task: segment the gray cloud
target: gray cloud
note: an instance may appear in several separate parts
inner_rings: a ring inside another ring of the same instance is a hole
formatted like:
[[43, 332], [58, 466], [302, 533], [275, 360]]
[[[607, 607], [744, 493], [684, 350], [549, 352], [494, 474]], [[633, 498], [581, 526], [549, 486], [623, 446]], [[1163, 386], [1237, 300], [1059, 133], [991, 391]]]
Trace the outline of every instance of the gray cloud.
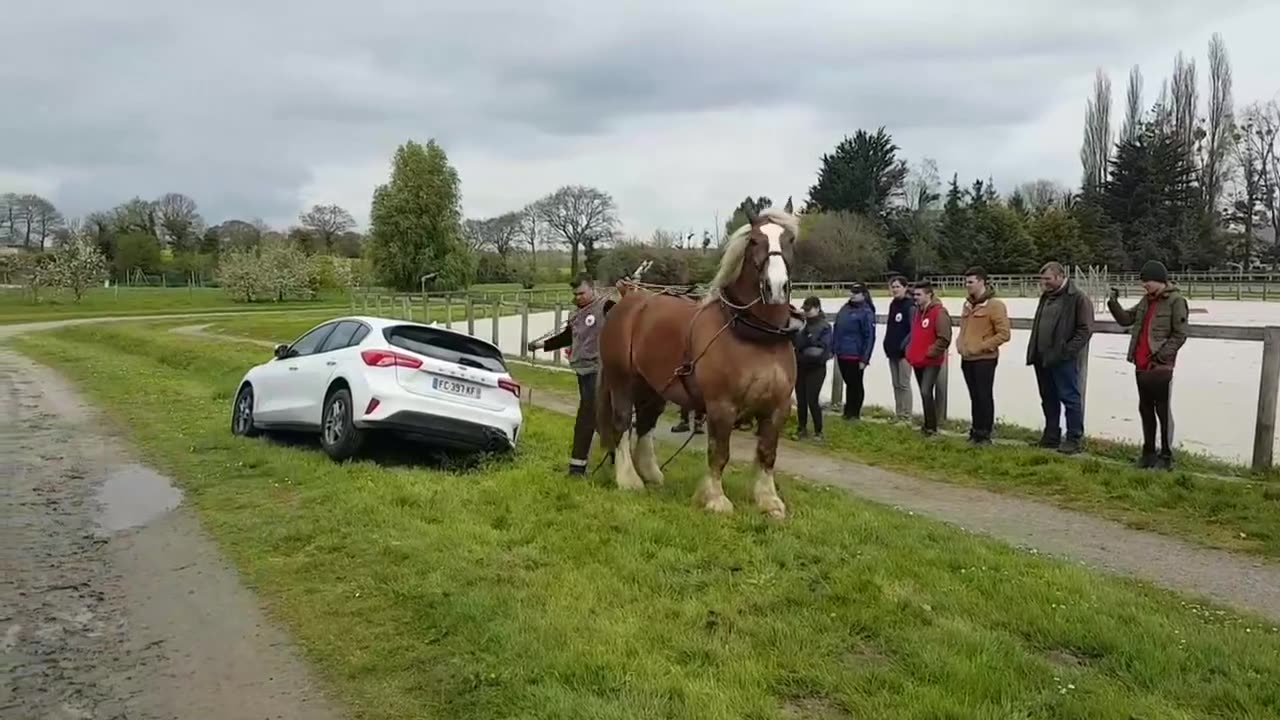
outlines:
[[[965, 3], [916, 1], [895, 3], [816, 2], [779, 13], [776, 3], [725, 0], [668, 7], [651, 3], [481, 2], [441, 9], [410, 2], [219, 2], [190, 7], [161, 0], [62, 0], [54, 11], [32, 2], [6, 10], [7, 24], [20, 30], [0, 50], [0, 78], [10, 110], [0, 116], [0, 176], [44, 177], [55, 186], [54, 200], [73, 214], [175, 189], [195, 196], [209, 220], [258, 216], [283, 222], [295, 215], [322, 169], [384, 167], [397, 143], [437, 137], [456, 156], [508, 157], [549, 184], [568, 181], [564, 152], [579, 153], [569, 166], [603, 166], [593, 180], [608, 186], [611, 165], [619, 187], [634, 187], [631, 149], [617, 135], [638, 122], [660, 127], [669, 118], [690, 134], [689, 117], [801, 109], [833, 137], [861, 126], [884, 126], [918, 139], [927, 134], [950, 146], [907, 150], [911, 154], [942, 154], [980, 175], [985, 158], [953, 148], [956, 138], [1031, 128], [1098, 66], [1122, 66], [1157, 53], [1168, 56], [1187, 36], [1204, 35], [1188, 52], [1200, 53], [1211, 22], [1267, 5], [1262, 2], [1123, 2]], [[553, 187], [472, 187], [463, 175], [464, 192], [492, 203], [521, 202]], [[363, 214], [372, 185], [330, 199]], [[657, 189], [631, 190], [636, 205], [650, 213], [664, 184], [659, 172]], [[683, 147], [676, 173], [724, 159], [703, 158]], [[809, 174], [817, 156], [796, 157], [789, 176]], [[740, 188], [716, 187], [705, 191], [731, 205]], [[1045, 139], [1075, 149], [1076, 135]], [[726, 176], [727, 167], [711, 167], [707, 175]], [[1266, 42], [1264, 35], [1227, 42]], [[629, 195], [617, 193], [626, 215]], [[1049, 173], [1028, 166], [1027, 176]], [[646, 215], [641, 223], [666, 222]]]

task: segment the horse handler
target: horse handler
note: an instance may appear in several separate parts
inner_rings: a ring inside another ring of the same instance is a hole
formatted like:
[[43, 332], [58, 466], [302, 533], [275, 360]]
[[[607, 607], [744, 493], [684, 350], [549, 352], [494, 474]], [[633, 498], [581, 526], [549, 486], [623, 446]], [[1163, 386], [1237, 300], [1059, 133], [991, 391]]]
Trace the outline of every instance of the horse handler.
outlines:
[[570, 285], [573, 289], [573, 300], [578, 309], [561, 332], [545, 340], [534, 340], [527, 345], [530, 351], [542, 350], [555, 351], [570, 346], [570, 367], [577, 375], [579, 395], [569, 469], [569, 475], [581, 476], [586, 474], [592, 440], [595, 432], [596, 402], [596, 389], [599, 370], [599, 336], [606, 314], [615, 304], [614, 300], [596, 292], [594, 282], [588, 275], [581, 275]]

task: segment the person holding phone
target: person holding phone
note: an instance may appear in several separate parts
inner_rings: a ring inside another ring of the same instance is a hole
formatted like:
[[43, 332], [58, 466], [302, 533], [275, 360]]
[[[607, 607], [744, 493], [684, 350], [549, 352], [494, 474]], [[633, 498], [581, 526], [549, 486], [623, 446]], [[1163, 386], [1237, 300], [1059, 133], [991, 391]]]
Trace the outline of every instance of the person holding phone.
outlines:
[[[1189, 309], [1177, 286], [1170, 282], [1167, 269], [1162, 263], [1153, 260], [1144, 264], [1139, 275], [1144, 294], [1133, 307], [1126, 309], [1119, 302], [1119, 290], [1112, 286], [1107, 306], [1117, 324], [1131, 329], [1127, 360], [1134, 365], [1140, 415], [1143, 428], [1142, 453], [1136, 464], [1142, 469], [1172, 470], [1173, 419], [1171, 412], [1171, 386], [1177, 355], [1186, 340]], [[1159, 453], [1156, 444], [1157, 428], [1159, 432]]]

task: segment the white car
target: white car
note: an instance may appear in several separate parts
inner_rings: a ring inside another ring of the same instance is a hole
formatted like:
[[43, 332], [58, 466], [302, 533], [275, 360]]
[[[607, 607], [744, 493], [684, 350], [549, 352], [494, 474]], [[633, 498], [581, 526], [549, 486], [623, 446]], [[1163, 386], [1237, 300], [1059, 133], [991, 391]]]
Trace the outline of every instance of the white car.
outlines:
[[470, 451], [504, 452], [515, 449], [522, 423], [519, 384], [512, 379], [500, 350], [492, 343], [442, 327], [376, 317], [343, 317], [321, 323], [290, 344], [276, 346], [273, 360], [250, 368], [239, 385], [233, 405], [232, 433], [251, 437], [262, 431], [283, 430], [319, 433], [323, 449], [336, 461], [356, 455], [367, 432], [385, 430], [420, 439], [433, 446]]

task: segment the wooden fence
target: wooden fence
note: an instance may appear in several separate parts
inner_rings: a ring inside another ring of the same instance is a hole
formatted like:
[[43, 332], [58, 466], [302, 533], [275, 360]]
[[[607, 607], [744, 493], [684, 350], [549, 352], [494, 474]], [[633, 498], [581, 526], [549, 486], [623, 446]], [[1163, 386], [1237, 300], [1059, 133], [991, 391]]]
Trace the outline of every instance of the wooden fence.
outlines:
[[[1262, 342], [1263, 354], [1260, 372], [1251, 466], [1254, 471], [1262, 471], [1272, 468], [1276, 429], [1277, 397], [1280, 392], [1280, 327], [1263, 327], [1196, 325], [1188, 325], [1188, 338]], [[936, 400], [939, 422], [945, 421], [947, 414], [948, 366], [943, 364], [937, 383]], [[1080, 393], [1083, 412], [1087, 396], [1087, 381], [1090, 344], [1086, 344], [1077, 361], [1080, 374]], [[1128, 335], [1130, 330], [1112, 321], [1095, 321], [1092, 328], [1095, 334]], [[831, 403], [838, 406], [843, 404], [843, 382], [837, 371], [833, 379]], [[1012, 329], [1031, 331], [1033, 320], [1026, 318], [1010, 318]], [[877, 315], [877, 323], [886, 324], [886, 315]], [[953, 327], [959, 327], [960, 318], [952, 317]]]
[[[531, 362], [527, 347], [529, 340], [529, 317], [532, 312], [554, 312], [552, 328], [562, 328], [570, 304], [566, 292], [534, 290], [469, 294], [453, 293], [418, 295], [366, 295], [358, 302], [352, 297], [352, 312], [415, 320], [420, 306], [423, 322], [440, 321], [452, 328], [455, 322], [465, 321], [467, 334], [477, 337], [477, 320], [490, 319], [490, 339], [498, 346], [500, 316], [518, 314], [521, 319], [520, 349], [512, 355]], [[1280, 393], [1280, 327], [1193, 325], [1188, 326], [1188, 338], [1258, 342], [1262, 343], [1263, 354], [1260, 372], [1251, 467], [1256, 471], [1265, 471], [1273, 466], [1277, 411], [1277, 398]], [[947, 418], [948, 369], [944, 364], [937, 382], [937, 409], [940, 423]], [[1087, 343], [1078, 360], [1082, 409], [1087, 397], [1089, 347]], [[1112, 321], [1094, 321], [1094, 334], [1128, 335], [1130, 330]], [[833, 377], [831, 401], [834, 406], [842, 404], [843, 382], [837, 371]], [[1010, 318], [1013, 329], [1030, 331], [1033, 320], [1026, 318]], [[838, 290], [840, 285], [805, 285], [816, 294]], [[552, 365], [562, 365], [560, 352], [552, 356]], [[884, 325], [887, 316], [879, 315], [876, 322]], [[432, 317], [435, 308], [441, 309], [440, 318]], [[959, 327], [959, 317], [952, 317], [953, 326]]]

